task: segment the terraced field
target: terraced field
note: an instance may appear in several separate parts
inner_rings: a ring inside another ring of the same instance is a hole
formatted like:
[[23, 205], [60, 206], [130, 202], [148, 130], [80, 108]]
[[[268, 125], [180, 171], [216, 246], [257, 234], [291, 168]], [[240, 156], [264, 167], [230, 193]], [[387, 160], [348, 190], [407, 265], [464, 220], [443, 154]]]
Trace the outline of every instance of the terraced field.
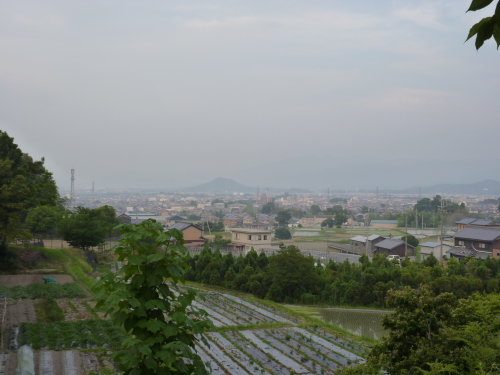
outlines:
[[205, 309], [217, 328], [217, 332], [208, 333], [207, 336], [210, 346], [198, 344], [196, 348], [213, 375], [232, 375], [261, 374], [275, 375], [308, 374], [334, 374], [337, 369], [363, 362], [368, 347], [358, 342], [340, 336], [320, 326], [308, 324], [301, 320], [257, 301], [222, 293], [205, 292], [205, 301], [197, 301], [194, 307]]

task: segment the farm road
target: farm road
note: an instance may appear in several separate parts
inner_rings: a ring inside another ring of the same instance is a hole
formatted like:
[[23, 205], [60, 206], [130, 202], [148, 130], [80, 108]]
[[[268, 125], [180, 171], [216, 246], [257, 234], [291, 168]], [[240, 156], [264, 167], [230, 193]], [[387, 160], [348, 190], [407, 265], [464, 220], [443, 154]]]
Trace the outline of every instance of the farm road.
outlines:
[[25, 274], [21, 274], [19, 275], [0, 275], [0, 285], [9, 287], [16, 286], [26, 286], [30, 284], [39, 283], [44, 283], [42, 277], [50, 277], [56, 279], [57, 283], [61, 284], [70, 282], [74, 282], [72, 277], [68, 275], [56, 274], [45, 275]]

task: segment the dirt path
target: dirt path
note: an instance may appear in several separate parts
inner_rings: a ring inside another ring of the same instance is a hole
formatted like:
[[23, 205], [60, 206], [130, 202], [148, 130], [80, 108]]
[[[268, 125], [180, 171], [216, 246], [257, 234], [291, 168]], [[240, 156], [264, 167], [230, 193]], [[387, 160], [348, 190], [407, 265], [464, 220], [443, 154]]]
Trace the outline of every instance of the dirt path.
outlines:
[[56, 279], [59, 284], [73, 282], [72, 277], [68, 275], [54, 274], [45, 275], [27, 274], [22, 274], [18, 275], [0, 275], [0, 285], [3, 286], [8, 286], [8, 287], [20, 285], [21, 286], [26, 286], [30, 284], [37, 283], [44, 283], [42, 277], [50, 277]]

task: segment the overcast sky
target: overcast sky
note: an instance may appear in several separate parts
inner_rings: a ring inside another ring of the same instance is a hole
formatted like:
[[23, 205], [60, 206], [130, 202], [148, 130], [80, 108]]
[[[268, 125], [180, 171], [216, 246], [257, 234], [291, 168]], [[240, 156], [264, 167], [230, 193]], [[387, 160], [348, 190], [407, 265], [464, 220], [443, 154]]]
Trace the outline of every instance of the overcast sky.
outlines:
[[[472, 40], [463, 44], [471, 25], [493, 10], [466, 13], [470, 0], [449, 0], [255, 1], [119, 1], [2, 1], [0, 5], [0, 128], [13, 136], [23, 151], [39, 158], [44, 156], [60, 187], [68, 187], [70, 168], [77, 169], [77, 187], [104, 186], [172, 186], [202, 182], [220, 176], [245, 178], [245, 170], [268, 163], [290, 159], [319, 157], [336, 164], [364, 160], [384, 163], [395, 159], [419, 161], [477, 161], [476, 173], [490, 179], [490, 168], [499, 164], [498, 143], [500, 132], [500, 54], [491, 40], [477, 53]], [[453, 176], [444, 176], [442, 181], [422, 181], [421, 186], [446, 181]]]

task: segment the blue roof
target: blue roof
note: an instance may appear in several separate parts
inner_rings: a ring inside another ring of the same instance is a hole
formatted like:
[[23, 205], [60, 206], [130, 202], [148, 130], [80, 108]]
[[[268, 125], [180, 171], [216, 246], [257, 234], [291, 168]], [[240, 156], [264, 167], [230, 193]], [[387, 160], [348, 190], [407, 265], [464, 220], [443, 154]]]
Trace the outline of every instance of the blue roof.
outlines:
[[396, 220], [371, 220], [371, 223], [383, 223], [396, 224], [399, 222]]
[[427, 242], [420, 244], [421, 248], [422, 246], [429, 247], [436, 247], [441, 245], [440, 243], [434, 242]]

